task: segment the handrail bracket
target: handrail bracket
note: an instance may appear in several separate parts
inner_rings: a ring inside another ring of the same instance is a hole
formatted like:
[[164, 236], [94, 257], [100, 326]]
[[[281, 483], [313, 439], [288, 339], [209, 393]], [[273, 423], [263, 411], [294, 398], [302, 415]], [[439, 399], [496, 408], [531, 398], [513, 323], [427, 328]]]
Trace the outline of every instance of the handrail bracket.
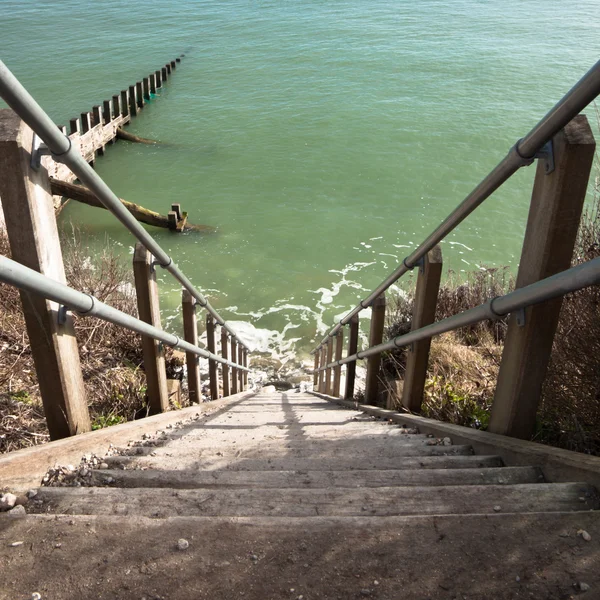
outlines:
[[552, 139], [550, 139], [534, 156], [535, 159], [545, 159], [545, 171], [548, 176], [551, 173], [555, 170], [555, 165], [553, 143]]

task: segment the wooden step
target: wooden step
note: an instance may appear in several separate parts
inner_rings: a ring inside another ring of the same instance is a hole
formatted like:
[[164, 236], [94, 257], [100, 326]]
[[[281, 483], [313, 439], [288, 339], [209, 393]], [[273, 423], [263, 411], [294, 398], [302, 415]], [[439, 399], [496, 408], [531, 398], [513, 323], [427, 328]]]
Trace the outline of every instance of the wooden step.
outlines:
[[541, 483], [535, 484], [497, 485], [385, 487], [360, 489], [350, 488], [308, 489], [242, 489], [176, 490], [152, 488], [42, 488], [38, 497], [45, 502], [40, 511], [51, 510], [56, 513], [77, 514], [134, 515], [151, 517], [188, 516], [284, 516], [297, 517], [320, 516], [385, 516], [441, 514], [479, 514], [543, 512], [597, 510], [600, 506], [596, 489], [584, 483], [566, 483], [554, 484]]
[[92, 481], [102, 486], [106, 479], [110, 477], [115, 487], [139, 488], [152, 487], [185, 489], [202, 488], [300, 488], [305, 489], [335, 487], [357, 488], [374, 487], [408, 486], [485, 485], [489, 484], [510, 485], [525, 483], [539, 483], [544, 481], [541, 469], [534, 467], [447, 469], [428, 469], [337, 471], [215, 471], [102, 470], [94, 471]]

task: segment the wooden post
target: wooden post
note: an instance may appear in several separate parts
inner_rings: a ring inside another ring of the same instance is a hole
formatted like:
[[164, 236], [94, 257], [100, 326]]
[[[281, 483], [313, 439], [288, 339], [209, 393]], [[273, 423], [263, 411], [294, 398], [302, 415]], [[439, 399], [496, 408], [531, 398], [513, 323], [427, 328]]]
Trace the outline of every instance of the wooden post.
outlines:
[[[222, 367], [223, 391], [223, 397], [226, 397], [230, 395], [230, 366], [223, 364]], [[222, 356], [224, 359], [228, 359], [228, 347], [229, 339], [227, 331], [224, 327], [221, 327], [221, 342]]]
[[167, 71], [166, 67], [164, 67], [161, 69], [162, 73], [162, 81], [165, 82], [166, 82], [167, 78]]
[[[94, 127], [98, 125], [102, 126], [103, 122], [102, 113], [102, 107], [99, 105], [94, 106], [92, 111], [93, 119], [93, 125]], [[100, 146], [97, 150], [98, 155], [104, 155], [104, 146]]]
[[[214, 359], [209, 359], [209, 377], [211, 400], [218, 400], [218, 380], [217, 363]], [[207, 346], [208, 351], [214, 354], [216, 353], [215, 322], [211, 314], [206, 314], [206, 324]]]
[[320, 351], [318, 349], [314, 354], [314, 362], [313, 385], [313, 389], [314, 391], [318, 391], [319, 374], [318, 370], [320, 365], [319, 360], [320, 355]]
[[174, 59], [172, 62], [171, 60], [170, 66], [171, 64], [171, 69], [174, 70], [176, 69], [176, 62]]
[[181, 61], [181, 60], [179, 57], [175, 59], [176, 63], [180, 63]]
[[166, 63], [165, 68], [166, 66], [167, 72], [170, 76], [171, 72], [171, 65], [170, 63]]
[[[386, 304], [385, 293], [375, 299], [371, 307], [372, 311], [369, 338], [369, 348], [382, 343], [385, 321], [385, 310]], [[381, 354], [380, 353], [367, 357], [367, 371], [365, 385], [365, 404], [376, 405], [378, 401], [379, 383], [379, 374], [381, 362]]]
[[326, 363], [326, 352], [327, 348], [324, 344], [319, 350], [320, 354], [320, 361], [321, 369], [319, 373], [319, 386], [318, 391], [325, 394], [326, 388], [325, 376], [326, 372], [323, 368]]
[[122, 90], [121, 93], [121, 107], [122, 115], [125, 117], [129, 115], [129, 109], [130, 105], [129, 96], [129, 92], [126, 90]]
[[[153, 258], [150, 253], [139, 241], [135, 247], [133, 263], [139, 318], [157, 328], [161, 328], [158, 292], [155, 269], [152, 265]], [[147, 385], [150, 413], [157, 414], [166, 411], [168, 407], [168, 396], [164, 352], [162, 343], [150, 337], [142, 336], [142, 346]]]
[[[195, 305], [195, 300], [188, 290], [182, 290], [182, 306], [184, 337], [185, 341], [196, 346], [198, 345], [197, 321]], [[199, 366], [199, 356], [190, 352], [186, 352], [186, 358], [188, 385], [189, 399], [190, 403], [201, 403], [202, 399], [201, 394], [201, 380]]]
[[156, 86], [157, 88], [161, 88], [162, 86], [162, 75], [161, 70], [156, 70], [158, 71], [155, 71], [156, 82]]
[[136, 85], [129, 86], [129, 113], [133, 116], [137, 115], [138, 110], [136, 92], [136, 87]]
[[156, 75], [157, 74], [153, 73], [149, 75], [150, 86], [150, 90], [151, 94], [156, 94]]
[[121, 96], [119, 95], [113, 95], [112, 98], [112, 109], [113, 107], [112, 116], [115, 119], [121, 116]]
[[[546, 174], [544, 159], [538, 162], [516, 286], [520, 288], [569, 268], [571, 261], [595, 150], [595, 142], [586, 117], [580, 114], [553, 138], [555, 170]], [[513, 313], [510, 317], [488, 431], [495, 433], [526, 439], [533, 434], [541, 391], [549, 360], [562, 302], [560, 298], [527, 308], [522, 314]]]
[[[248, 371], [244, 371], [243, 374], [243, 391], [247, 390], [248, 386]], [[243, 354], [243, 366], [247, 368], [248, 366], [248, 349], [245, 348]]]
[[[11, 109], [0, 110], [0, 191], [12, 256], [14, 260], [59, 282], [66, 283], [65, 275], [52, 197], [49, 188], [47, 171], [43, 167], [36, 171], [31, 168], [32, 131]], [[54, 440], [89, 431], [91, 428], [72, 317], [69, 312], [63, 325], [58, 320], [58, 304], [21, 290], [20, 295], [32, 354], [50, 437]]]
[[[350, 328], [348, 350], [347, 356], [355, 355], [358, 349], [359, 327], [359, 319], [358, 315], [354, 315], [350, 321]], [[346, 364], [346, 382], [344, 398], [347, 400], [353, 400], [354, 396], [354, 390], [356, 370], [356, 361]]]
[[112, 118], [112, 101], [110, 100], [107, 100], [103, 101], [103, 124], [108, 124], [111, 122]]
[[[231, 394], [238, 394], [238, 369], [232, 366], [231, 371]], [[237, 345], [236, 338], [232, 336], [231, 339], [231, 361], [235, 363], [237, 355]]]
[[146, 101], [150, 99], [150, 84], [149, 77], [148, 79], [147, 77], [143, 79], [143, 97]]
[[66, 136], [67, 134], [67, 128], [65, 126], [61, 125], [57, 127], [61, 132], [62, 134]]
[[[244, 370], [238, 369], [239, 382], [238, 387], [238, 391], [240, 392], [244, 391]], [[243, 348], [240, 343], [238, 346], [238, 361], [237, 361], [239, 365], [243, 366]]]
[[[343, 351], [344, 332], [342, 327], [338, 332], [335, 337], [336, 341], [335, 354], [335, 360], [337, 361], [341, 360]], [[340, 395], [341, 366], [335, 366], [334, 369], [334, 378], [333, 385], [332, 396], [337, 397], [341, 396]]]
[[91, 128], [91, 116], [89, 112], [84, 112], [86, 113], [81, 113], [80, 117], [81, 121], [81, 133], [84, 134], [90, 130]]
[[137, 81], [139, 82], [136, 82], [136, 90], [137, 106], [140, 111], [144, 106], [145, 102], [144, 97], [143, 85], [141, 81]]
[[[430, 324], [434, 323], [442, 271], [442, 254], [440, 246], [436, 246], [423, 258], [423, 265], [419, 267], [414, 304], [411, 330], [415, 330]], [[402, 405], [414, 413], [420, 413], [427, 372], [431, 339], [427, 339], [415, 343], [407, 349], [407, 358], [402, 396]]]
[[[331, 395], [332, 389], [332, 368], [328, 367], [325, 372], [325, 395]], [[330, 336], [327, 342], [326, 360], [326, 364], [330, 364], [333, 360], [333, 338]]]
[[70, 119], [69, 123], [69, 127], [70, 135], [77, 134], [81, 133], [80, 132], [80, 122], [78, 118], [73, 118], [75, 119]]

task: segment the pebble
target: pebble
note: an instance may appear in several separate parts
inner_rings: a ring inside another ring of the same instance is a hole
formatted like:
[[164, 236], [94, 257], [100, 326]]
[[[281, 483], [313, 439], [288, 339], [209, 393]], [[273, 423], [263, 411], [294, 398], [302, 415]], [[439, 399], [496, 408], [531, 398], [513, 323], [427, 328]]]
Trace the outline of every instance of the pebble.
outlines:
[[25, 543], [22, 541], [16, 541], [18, 542], [14, 542], [10, 544], [9, 543], [9, 547], [18, 547], [23, 545]]
[[589, 591], [590, 587], [587, 583], [581, 582], [579, 584], [579, 589], [583, 592]]
[[366, 589], [361, 589], [360, 594], [363, 596], [370, 596], [372, 592], [370, 591], [372, 590], [368, 589], [364, 588]]
[[109, 465], [107, 463], [103, 462], [104, 463], [100, 463], [99, 468], [103, 470], [105, 470], [109, 468]]
[[493, 507], [493, 510], [496, 512], [500, 512], [501, 510], [501, 506], [499, 505], [497, 505]]
[[444, 438], [443, 439], [443, 445], [447, 446], [451, 446], [452, 445], [452, 441], [451, 438], [447, 437], [446, 437]]
[[26, 511], [23, 505], [17, 505], [9, 511], [8, 510], [8, 514], [11, 516], [15, 516], [26, 515]]
[[104, 478], [103, 481], [106, 484], [110, 484], [115, 482], [113, 481], [115, 481], [113, 477], [108, 476]]
[[32, 592], [31, 600], [42, 600], [42, 598], [40, 594], [36, 592], [34, 592], [33, 594]]
[[38, 493], [38, 490], [36, 489], [32, 489], [27, 492], [27, 495], [30, 500], [31, 499], [36, 497]]
[[182, 538], [178, 540], [177, 545], [177, 549], [181, 551], [187, 550], [189, 547], [189, 543], [186, 539]]
[[591, 541], [592, 537], [591, 536], [587, 531], [583, 530], [579, 530], [578, 533], [584, 540], [588, 542]]
[[256, 562], [257, 560], [258, 562], [258, 556], [254, 554], [253, 553], [250, 557], [251, 560]]
[[15, 505], [17, 498], [15, 494], [7, 493], [0, 496], [0, 511], [4, 511], [12, 509]]

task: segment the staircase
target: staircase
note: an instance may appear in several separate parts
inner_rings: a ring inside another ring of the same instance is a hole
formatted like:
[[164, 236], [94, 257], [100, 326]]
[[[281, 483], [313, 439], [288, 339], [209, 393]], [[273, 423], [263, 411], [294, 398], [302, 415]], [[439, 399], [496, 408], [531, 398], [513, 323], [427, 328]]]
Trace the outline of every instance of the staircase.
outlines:
[[143, 440], [104, 458], [105, 465], [87, 477], [90, 487], [44, 487], [28, 506], [28, 518], [0, 518], [0, 598], [30, 598], [35, 591], [43, 598], [135, 598], [139, 599], [244, 598], [308, 600], [314, 598], [568, 598], [577, 593], [600, 598], [600, 578], [597, 567], [600, 527], [596, 511], [600, 506], [597, 490], [584, 482], [548, 483], [537, 466], [506, 467], [499, 456], [474, 455], [471, 446], [453, 445], [449, 438], [439, 439], [335, 405], [305, 393], [261, 394], [235, 402], [227, 409]]

